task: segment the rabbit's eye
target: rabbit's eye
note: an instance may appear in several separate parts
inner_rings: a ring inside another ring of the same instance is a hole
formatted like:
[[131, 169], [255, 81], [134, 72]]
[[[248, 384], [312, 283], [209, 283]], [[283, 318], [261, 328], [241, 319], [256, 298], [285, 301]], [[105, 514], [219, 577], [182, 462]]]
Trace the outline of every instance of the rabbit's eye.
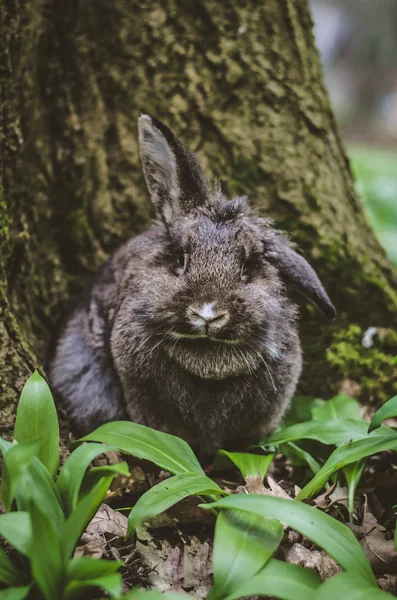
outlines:
[[188, 265], [189, 255], [188, 253], [181, 251], [178, 255], [177, 259], [178, 271], [184, 273], [186, 270]]
[[253, 255], [248, 256], [243, 265], [241, 271], [241, 276], [242, 281], [247, 282], [251, 280], [259, 266], [259, 255], [255, 254], [251, 254]]

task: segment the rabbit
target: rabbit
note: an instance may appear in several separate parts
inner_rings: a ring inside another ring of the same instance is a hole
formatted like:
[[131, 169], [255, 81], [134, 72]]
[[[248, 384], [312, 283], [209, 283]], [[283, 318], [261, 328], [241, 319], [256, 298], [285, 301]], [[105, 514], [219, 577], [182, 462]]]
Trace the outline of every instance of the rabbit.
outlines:
[[292, 284], [307, 296], [330, 318], [335, 318], [336, 311], [314, 270], [282, 233], [273, 228], [270, 220], [255, 215], [248, 207], [246, 196], [227, 201], [219, 189], [212, 190], [198, 160], [165, 125], [152, 116], [142, 115], [138, 123], [140, 153], [145, 180], [157, 218], [152, 228], [127, 242], [112, 255], [98, 273], [89, 291], [71, 315], [58, 340], [49, 372], [50, 383], [76, 429], [86, 434], [105, 422], [127, 419], [183, 438], [202, 456], [210, 456], [220, 447], [238, 450], [275, 430], [295, 391], [302, 367], [302, 353], [297, 327], [297, 307], [290, 297], [287, 284]]

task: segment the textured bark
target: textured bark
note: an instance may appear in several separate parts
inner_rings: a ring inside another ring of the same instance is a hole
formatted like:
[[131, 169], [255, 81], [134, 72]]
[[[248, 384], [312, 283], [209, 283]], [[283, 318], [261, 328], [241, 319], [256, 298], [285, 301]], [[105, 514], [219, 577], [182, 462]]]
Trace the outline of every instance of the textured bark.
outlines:
[[[360, 382], [362, 399], [383, 398], [395, 388], [393, 354], [397, 353], [397, 277], [370, 228], [354, 190], [353, 181], [323, 83], [306, 0], [276, 0], [220, 3], [210, 0], [187, 2], [180, 0], [141, 2], [134, 0], [67, 0], [1, 0], [1, 101], [3, 138], [2, 167], [3, 192], [0, 201], [0, 419], [7, 430], [16, 394], [33, 365], [42, 363], [44, 348], [72, 296], [78, 292], [110, 252], [130, 236], [144, 229], [151, 215], [138, 156], [136, 121], [141, 111], [153, 114], [170, 125], [179, 137], [198, 153], [205, 167], [229, 194], [248, 194], [252, 204], [273, 217], [280, 228], [285, 228], [317, 269], [340, 313], [331, 327], [312, 307], [304, 307], [302, 331], [307, 358], [301, 391], [326, 397], [347, 379]], [[362, 349], [361, 336], [368, 326], [381, 327], [373, 348]]]

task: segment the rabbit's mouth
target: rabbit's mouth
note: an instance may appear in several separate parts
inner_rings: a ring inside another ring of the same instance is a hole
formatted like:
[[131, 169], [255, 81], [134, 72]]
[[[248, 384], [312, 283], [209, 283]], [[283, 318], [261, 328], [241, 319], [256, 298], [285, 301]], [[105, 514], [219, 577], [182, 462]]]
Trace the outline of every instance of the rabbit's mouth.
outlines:
[[213, 342], [220, 343], [238, 345], [242, 344], [243, 340], [239, 338], [234, 338], [225, 339], [227, 338], [214, 337], [205, 333], [191, 334], [182, 333], [175, 331], [169, 333], [170, 337], [176, 340], [184, 340], [182, 339], [191, 340], [205, 340]]
[[252, 352], [240, 339], [212, 338], [204, 334], [191, 334], [175, 332], [169, 336], [172, 343], [165, 345], [165, 350], [169, 357], [190, 373], [208, 380], [222, 380], [237, 377], [255, 371], [259, 366], [260, 361], [256, 353]]

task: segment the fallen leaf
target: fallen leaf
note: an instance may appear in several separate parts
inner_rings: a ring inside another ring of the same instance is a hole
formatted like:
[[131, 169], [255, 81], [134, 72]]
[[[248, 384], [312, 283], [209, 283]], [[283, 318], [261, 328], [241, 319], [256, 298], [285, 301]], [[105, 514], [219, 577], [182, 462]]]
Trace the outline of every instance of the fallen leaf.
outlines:
[[293, 499], [289, 495], [271, 476], [267, 476], [267, 481], [270, 489], [266, 488], [263, 483], [262, 477], [259, 475], [249, 475], [245, 477], [246, 485], [242, 489], [242, 490], [252, 494], [258, 494], [267, 495], [289, 499]]
[[377, 574], [397, 574], [397, 553], [396, 553], [393, 540], [385, 540], [386, 531], [383, 526], [379, 524], [375, 517], [371, 512], [367, 511], [364, 515], [363, 523], [364, 535], [360, 542], [373, 570]]
[[292, 547], [284, 550], [284, 557], [287, 562], [305, 567], [314, 569], [323, 580], [327, 579], [341, 572], [340, 568], [335, 561], [324, 552], [317, 550], [311, 550], [296, 542]]

